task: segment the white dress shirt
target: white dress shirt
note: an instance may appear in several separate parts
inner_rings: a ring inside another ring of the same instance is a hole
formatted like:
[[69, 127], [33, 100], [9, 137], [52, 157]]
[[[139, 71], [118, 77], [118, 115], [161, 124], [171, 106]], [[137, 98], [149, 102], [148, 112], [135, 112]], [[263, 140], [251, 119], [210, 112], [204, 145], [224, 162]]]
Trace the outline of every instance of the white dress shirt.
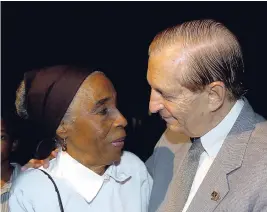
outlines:
[[218, 153], [225, 139], [229, 133], [240, 113], [244, 105], [244, 101], [242, 100], [238, 100], [230, 111], [224, 119], [214, 128], [203, 136], [201, 138], [202, 146], [204, 147], [205, 151], [201, 154], [198, 167], [188, 198], [183, 210], [183, 212], [186, 212], [199, 187], [201, 184], [207, 173]]
[[[122, 156], [120, 164], [116, 165], [111, 165], [102, 176], [97, 174], [84, 166], [71, 157], [68, 153], [60, 151], [56, 159], [52, 160], [48, 169], [41, 168], [52, 176], [59, 190], [65, 212], [127, 212], [147, 212], [152, 184], [152, 180], [143, 162], [138, 157], [131, 153], [125, 151]], [[31, 169], [24, 172], [20, 175], [12, 186], [11, 191], [11, 196], [9, 202], [10, 212], [60, 212], [57, 194], [52, 183], [44, 173], [37, 169]]]

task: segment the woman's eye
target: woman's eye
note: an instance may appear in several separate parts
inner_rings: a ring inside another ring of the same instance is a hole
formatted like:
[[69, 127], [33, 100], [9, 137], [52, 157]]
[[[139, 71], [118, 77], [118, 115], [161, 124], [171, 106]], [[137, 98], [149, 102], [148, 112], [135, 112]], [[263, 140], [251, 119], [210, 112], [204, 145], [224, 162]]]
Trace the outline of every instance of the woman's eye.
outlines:
[[108, 109], [106, 108], [104, 108], [104, 109], [98, 112], [98, 114], [102, 115], [106, 115], [108, 113]]

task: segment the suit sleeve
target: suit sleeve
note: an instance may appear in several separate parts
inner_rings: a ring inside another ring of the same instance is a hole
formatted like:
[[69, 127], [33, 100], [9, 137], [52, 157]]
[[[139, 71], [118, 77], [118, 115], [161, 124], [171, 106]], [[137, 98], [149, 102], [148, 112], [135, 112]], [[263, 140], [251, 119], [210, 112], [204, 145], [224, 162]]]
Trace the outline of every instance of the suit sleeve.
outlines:
[[153, 171], [154, 167], [153, 169], [154, 165], [154, 151], [153, 153], [148, 159], [145, 163], [146, 166], [148, 171], [152, 178], [153, 178]]
[[[260, 191], [259, 191], [256, 203], [253, 209], [253, 212], [266, 212], [267, 210], [267, 179], [266, 177], [261, 186], [261, 187]], [[265, 157], [266, 158], [265, 162], [266, 160], [267, 162], [267, 157]], [[267, 164], [267, 163], [266, 161], [266, 166]]]
[[166, 132], [166, 131], [162, 134], [161, 138], [160, 138], [155, 146], [154, 150], [152, 154], [147, 160], [145, 163], [146, 166], [148, 171], [152, 178], [154, 177], [154, 171], [156, 167], [155, 166], [156, 163], [155, 163], [157, 155], [157, 150], [161, 143], [163, 138], [163, 136]]

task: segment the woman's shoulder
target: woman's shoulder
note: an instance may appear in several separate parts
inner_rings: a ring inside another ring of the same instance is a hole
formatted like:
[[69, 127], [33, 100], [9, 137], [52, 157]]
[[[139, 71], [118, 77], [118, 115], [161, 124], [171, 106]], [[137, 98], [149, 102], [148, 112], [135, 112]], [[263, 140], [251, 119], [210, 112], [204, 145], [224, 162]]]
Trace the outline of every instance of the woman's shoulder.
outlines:
[[121, 164], [127, 163], [129, 166], [129, 163], [133, 163], [134, 165], [143, 166], [144, 166], [144, 163], [138, 156], [131, 152], [127, 151], [123, 151], [121, 158]]
[[44, 180], [48, 177], [40, 170], [42, 169], [36, 169], [30, 168], [29, 170], [23, 171], [19, 174], [15, 180], [12, 185], [13, 188], [25, 188], [30, 189], [35, 188], [36, 184], [38, 186], [42, 185], [43, 187], [42, 183], [46, 181]]
[[147, 172], [146, 166], [145, 165], [143, 161], [137, 156], [133, 153], [126, 151], [124, 151], [121, 157], [121, 160], [119, 165], [120, 170], [123, 170], [129, 173], [140, 173], [146, 174]]
[[48, 177], [42, 170], [44, 170], [46, 173], [50, 174], [53, 166], [53, 162], [49, 167], [48, 169], [43, 169], [45, 168], [41, 167], [37, 169], [31, 168], [24, 171], [21, 171], [12, 184], [12, 190], [34, 191], [39, 190], [42, 188], [50, 189], [50, 186], [51, 182]]

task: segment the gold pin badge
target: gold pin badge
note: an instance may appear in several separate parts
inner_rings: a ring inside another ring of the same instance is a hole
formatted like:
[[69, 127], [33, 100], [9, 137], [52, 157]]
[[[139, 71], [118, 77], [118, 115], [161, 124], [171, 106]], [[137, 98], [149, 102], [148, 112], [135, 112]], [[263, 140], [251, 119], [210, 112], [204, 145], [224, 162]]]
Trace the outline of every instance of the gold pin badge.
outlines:
[[214, 191], [211, 193], [211, 200], [216, 201], [218, 201], [220, 198], [220, 196], [218, 192]]

